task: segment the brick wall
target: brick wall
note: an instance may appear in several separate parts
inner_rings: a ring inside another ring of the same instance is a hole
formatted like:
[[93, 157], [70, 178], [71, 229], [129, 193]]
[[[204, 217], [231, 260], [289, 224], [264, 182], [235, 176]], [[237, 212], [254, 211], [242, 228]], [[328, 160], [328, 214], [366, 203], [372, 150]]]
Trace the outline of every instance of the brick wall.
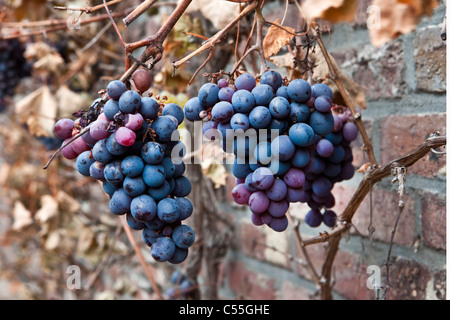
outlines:
[[[402, 36], [380, 48], [371, 47], [368, 31], [364, 25], [364, 14], [359, 14], [355, 23], [334, 25], [327, 47], [345, 73], [362, 86], [367, 96], [368, 104], [362, 115], [372, 141], [378, 161], [383, 165], [404, 154], [421, 143], [434, 131], [446, 134], [446, 46], [439, 37], [446, 6], [440, 5], [431, 17], [424, 18], [413, 33]], [[395, 238], [392, 254], [391, 283], [390, 299], [445, 299], [446, 229], [446, 157], [431, 153], [408, 169], [406, 185], [405, 206]], [[231, 176], [220, 207], [234, 217], [237, 226], [236, 231], [237, 246], [230, 250], [222, 266], [220, 293], [221, 298], [264, 299], [309, 299], [316, 298], [317, 289], [307, 270], [291, 229], [283, 233], [276, 233], [266, 227], [256, 227], [251, 224], [249, 210], [232, 203], [229, 193], [234, 185], [234, 180]], [[395, 186], [387, 178], [373, 187], [372, 198], [372, 225], [375, 229], [370, 236], [368, 230], [371, 212], [369, 198], [365, 199], [355, 216], [354, 223], [358, 231], [352, 231], [348, 238], [342, 240], [334, 267], [334, 299], [374, 299], [374, 292], [366, 287], [368, 277], [367, 266], [374, 265], [382, 267], [387, 257], [390, 236], [397, 213], [398, 194]], [[361, 173], [357, 173], [353, 179], [336, 185], [333, 192], [336, 198], [336, 212], [341, 213], [361, 180]], [[307, 247], [312, 261], [319, 270], [323, 262], [325, 250], [324, 244]], [[360, 148], [362, 141], [358, 140], [353, 145], [355, 168], [364, 163], [364, 156]], [[308, 209], [305, 205], [296, 204], [291, 207], [291, 212], [297, 217], [302, 218]], [[301, 231], [305, 238], [317, 235], [322, 229], [311, 229], [302, 223]], [[282, 16], [284, 10], [273, 6], [269, 15]]]

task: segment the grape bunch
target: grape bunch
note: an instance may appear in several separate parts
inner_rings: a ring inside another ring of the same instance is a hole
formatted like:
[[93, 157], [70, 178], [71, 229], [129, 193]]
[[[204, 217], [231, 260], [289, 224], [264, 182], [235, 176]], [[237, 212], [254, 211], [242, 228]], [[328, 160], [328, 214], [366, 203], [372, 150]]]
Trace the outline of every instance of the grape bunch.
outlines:
[[19, 40], [15, 39], [8, 40], [0, 40], [0, 112], [6, 108], [6, 104], [5, 97], [13, 95], [15, 87], [17, 86], [21, 78], [25, 77], [30, 75], [31, 68], [24, 58], [24, 54], [25, 48]]
[[[107, 87], [108, 100], [103, 105], [99, 98], [94, 102], [86, 116], [73, 121], [67, 118], [61, 119], [55, 124], [54, 133], [66, 143], [83, 130], [87, 131], [61, 150], [66, 159], [76, 159], [76, 168], [81, 175], [89, 176], [102, 182], [104, 191], [110, 196], [109, 208], [114, 215], [125, 215], [130, 228], [142, 231], [143, 240], [147, 246], [151, 247], [151, 255], [156, 261], [177, 264], [183, 262], [187, 258], [189, 248], [195, 240], [195, 232], [188, 226], [181, 222], [193, 214], [193, 205], [186, 197], [191, 193], [191, 184], [184, 175], [185, 165], [182, 159], [186, 150], [177, 129], [184, 119], [183, 110], [177, 104], [171, 103], [164, 104], [151, 97], [143, 97], [136, 91], [127, 89], [123, 82], [116, 80], [109, 83]], [[133, 78], [139, 91], [144, 92], [150, 85], [141, 84], [149, 80]]]
[[165, 293], [170, 300], [185, 298], [191, 293], [192, 293], [195, 288], [195, 283], [191, 280], [183, 273], [177, 270], [171, 274], [171, 281], [174, 286], [166, 290]]
[[189, 100], [184, 107], [185, 117], [190, 121], [203, 120], [203, 133], [206, 138], [213, 141], [219, 138], [224, 151], [236, 155], [232, 170], [237, 182], [231, 194], [235, 202], [242, 205], [248, 205], [252, 213], [251, 220], [256, 226], [267, 225], [276, 232], [283, 232], [289, 226], [286, 214], [291, 203], [299, 202], [306, 203], [310, 208], [305, 220], [310, 227], [318, 227], [322, 222], [329, 227], [334, 227], [337, 219], [336, 213], [330, 209], [335, 205], [335, 199], [331, 192], [335, 183], [352, 178], [354, 172], [350, 142], [356, 139], [358, 130], [345, 107], [332, 105], [333, 92], [327, 85], [318, 83], [311, 86], [306, 80], [296, 79], [288, 83], [277, 71], [269, 70], [262, 75], [258, 84], [253, 76], [246, 73], [239, 76], [231, 87], [226, 79], [220, 79], [217, 84], [207, 82], [199, 89], [198, 96]]

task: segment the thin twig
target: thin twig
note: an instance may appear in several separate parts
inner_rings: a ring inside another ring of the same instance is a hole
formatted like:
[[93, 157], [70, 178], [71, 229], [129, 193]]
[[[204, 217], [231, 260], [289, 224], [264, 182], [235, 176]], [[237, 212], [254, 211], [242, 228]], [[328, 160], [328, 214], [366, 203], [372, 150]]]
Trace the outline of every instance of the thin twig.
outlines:
[[[92, 7], [86, 7], [84, 8], [74, 7], [54, 6], [53, 9], [58, 10], [76, 11], [80, 11], [87, 14], [91, 14], [105, 7], [104, 6], [103, 4]], [[123, 0], [112, 0], [107, 3], [108, 7], [110, 5], [113, 5], [125, 1]]]
[[115, 30], [124, 48], [126, 48], [126, 43], [123, 38], [117, 25], [115, 22], [113, 17], [112, 16], [107, 3], [106, 0], [103, 0], [103, 4], [110, 19], [111, 23], [112, 23]]
[[139, 247], [126, 220], [126, 216], [122, 214], [119, 219], [134, 250], [138, 257], [146, 275], [150, 282], [156, 294], [160, 300], [164, 299], [154, 278], [152, 274], [156, 272], [145, 260]]
[[129, 25], [139, 17], [146, 11], [154, 4], [159, 0], [146, 0], [143, 2], [134, 10], [127, 16], [123, 19], [124, 24], [128, 27]]
[[213, 54], [215, 49], [216, 48], [212, 47], [208, 56], [206, 59], [194, 73], [193, 75], [187, 84], [187, 86], [191, 85], [191, 84], [200, 71], [202, 70], [211, 59], [213, 56]]

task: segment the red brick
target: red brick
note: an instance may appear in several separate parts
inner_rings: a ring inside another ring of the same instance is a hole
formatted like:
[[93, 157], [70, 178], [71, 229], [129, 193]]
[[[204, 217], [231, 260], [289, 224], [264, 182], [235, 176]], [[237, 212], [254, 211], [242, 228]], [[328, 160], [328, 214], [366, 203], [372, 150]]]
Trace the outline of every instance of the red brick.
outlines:
[[[404, 116], [406, 115], [397, 115], [389, 116], [385, 118], [382, 125], [381, 154], [381, 164], [385, 165], [394, 160], [405, 155], [423, 143], [429, 135], [436, 131], [440, 131], [441, 136], [446, 134], [446, 113], [438, 113], [436, 114], [414, 115]], [[416, 162], [413, 166], [409, 167], [407, 173], [415, 174], [427, 177], [434, 177], [439, 169], [446, 165], [446, 156], [438, 156], [431, 152], [429, 154]]]
[[422, 208], [422, 228], [423, 240], [425, 245], [433, 248], [446, 250], [446, 201], [440, 197], [432, 194], [427, 193], [423, 195]]
[[[374, 189], [372, 192], [372, 227], [375, 229], [372, 235], [373, 239], [389, 243], [392, 230], [394, 226], [398, 211], [398, 193], [394, 191], [378, 190]], [[412, 245], [415, 240], [415, 229], [414, 200], [410, 195], [404, 193], [403, 200], [405, 204], [394, 239], [394, 243], [401, 245]], [[369, 236], [368, 228], [370, 224], [370, 195], [368, 194], [354, 215], [352, 222], [362, 236]], [[336, 199], [336, 204], [335, 209], [338, 214], [342, 213], [352, 196], [356, 190], [350, 187], [341, 185], [337, 185], [332, 191]]]
[[417, 262], [401, 258], [394, 261], [390, 269], [390, 279], [389, 288], [387, 296], [387, 300], [425, 300], [427, 296], [427, 285], [431, 278], [431, 275], [427, 267]]
[[351, 253], [341, 250], [339, 250], [335, 257], [334, 268], [336, 277], [333, 289], [348, 299], [357, 300], [366, 300], [373, 299], [373, 291], [367, 288], [367, 279], [371, 275], [367, 273], [367, 265], [361, 261], [361, 256], [357, 254]]
[[[317, 244], [311, 245], [305, 248], [310, 261], [317, 273], [320, 275], [321, 270], [324, 262], [326, 252], [324, 244]], [[313, 276], [312, 278], [311, 272], [306, 263], [306, 260], [300, 248], [297, 247], [297, 257], [304, 263], [296, 263], [296, 273], [300, 276], [306, 279], [313, 281]]]
[[239, 226], [239, 242], [240, 248], [245, 254], [257, 259], [264, 261], [265, 259], [265, 249], [266, 249], [264, 245], [266, 241], [266, 237], [264, 233], [260, 227], [255, 226], [251, 224], [244, 223]]
[[312, 300], [316, 297], [314, 297], [314, 293], [310, 291], [303, 287], [294, 286], [292, 283], [293, 282], [285, 281], [282, 285], [279, 295], [281, 300]]
[[[368, 160], [367, 153], [363, 151], [362, 147], [364, 146], [364, 143], [362, 139], [361, 134], [358, 134], [358, 136], [356, 140], [351, 143], [351, 145], [353, 156], [353, 166], [357, 169], [358, 169], [364, 164], [368, 162]], [[363, 123], [367, 134], [370, 140], [371, 138], [372, 141], [373, 121], [369, 120], [368, 120], [364, 120]]]
[[276, 299], [275, 280], [270, 278], [267, 276], [259, 273], [255, 270], [249, 270], [244, 263], [230, 261], [227, 265], [224, 277], [228, 278], [230, 288], [234, 291], [236, 299], [263, 300], [272, 300]]

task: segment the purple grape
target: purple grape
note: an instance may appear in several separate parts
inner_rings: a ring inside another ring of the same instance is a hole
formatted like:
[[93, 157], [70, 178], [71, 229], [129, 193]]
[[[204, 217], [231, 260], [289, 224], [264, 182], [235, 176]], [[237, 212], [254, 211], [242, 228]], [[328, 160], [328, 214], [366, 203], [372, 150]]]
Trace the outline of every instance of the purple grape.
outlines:
[[317, 210], [312, 209], [314, 210], [310, 210], [305, 217], [305, 223], [314, 228], [320, 226], [323, 220], [322, 214]]
[[261, 216], [261, 220], [264, 224], [268, 225], [272, 222], [273, 218], [268, 212], [264, 212]]
[[292, 203], [299, 202], [306, 203], [311, 200], [311, 193], [308, 191], [304, 190], [304, 188], [295, 189], [291, 188], [287, 188], [286, 200]]
[[218, 96], [220, 101], [232, 102], [232, 99], [235, 92], [233, 88], [229, 87], [224, 87], [219, 90]]
[[348, 122], [343, 125], [342, 132], [344, 139], [348, 141], [354, 141], [357, 137], [358, 133], [358, 129], [356, 125], [352, 122]]
[[136, 114], [127, 114], [125, 118], [125, 127], [129, 128], [131, 130], [136, 131], [140, 129], [143, 126], [144, 120], [143, 116], [139, 113], [134, 113]]
[[250, 196], [248, 204], [252, 212], [256, 214], [260, 213], [261, 214], [267, 210], [270, 204], [270, 201], [266, 194], [262, 191], [257, 191]]
[[250, 196], [251, 196], [251, 192], [246, 188], [245, 184], [239, 184], [235, 186], [232, 191], [232, 197], [233, 199], [237, 204], [246, 205], [248, 204]]
[[335, 212], [331, 210], [327, 210], [323, 215], [323, 221], [325, 225], [331, 228], [335, 227], [337, 220], [337, 216]]
[[252, 223], [256, 226], [260, 226], [264, 225], [264, 222], [262, 222], [261, 216], [253, 213], [251, 215], [251, 219]]
[[225, 79], [220, 79], [217, 84], [219, 85], [217, 86], [221, 89], [227, 87], [228, 87], [228, 81]]
[[288, 226], [288, 220], [286, 216], [282, 216], [284, 217], [276, 218], [272, 218], [272, 220], [269, 225], [270, 228], [277, 232], [282, 232], [286, 230]]
[[295, 146], [287, 135], [282, 135], [273, 139], [271, 146], [272, 154], [280, 160], [282, 161], [286, 161], [291, 160], [294, 156], [296, 152], [296, 148]]
[[90, 134], [90, 130], [88, 130], [84, 135], [83, 133], [82, 138], [85, 143], [90, 147], [92, 148], [98, 140], [93, 138]]
[[245, 182], [244, 182], [246, 189], [252, 193], [255, 192], [259, 190], [253, 182], [252, 180], [253, 174], [254, 173], [249, 173], [245, 179]]
[[266, 189], [266, 194], [270, 200], [275, 201], [280, 201], [284, 199], [286, 197], [288, 189], [286, 185], [283, 180], [277, 179], [276, 179], [271, 187], [267, 190]]
[[232, 117], [234, 113], [234, 109], [232, 104], [228, 102], [224, 101], [222, 101], [218, 103], [212, 108], [211, 114], [211, 118], [212, 120], [217, 122], [224, 123], [229, 122]]
[[315, 101], [314, 106], [317, 111], [325, 113], [330, 111], [332, 107], [332, 100], [327, 96], [320, 96], [315, 99]]
[[100, 119], [93, 122], [90, 127], [89, 132], [92, 138], [96, 139], [97, 140], [101, 140], [106, 138], [111, 134], [108, 130], [109, 125], [109, 121]]
[[324, 197], [329, 195], [331, 191], [333, 186], [329, 179], [328, 179], [324, 177], [321, 177], [314, 181], [313, 182], [312, 187], [313, 193], [321, 197]]
[[212, 141], [216, 140], [216, 139], [220, 138], [218, 129], [219, 122], [212, 121], [208, 121], [203, 123], [202, 128], [203, 135], [208, 139]]
[[305, 175], [303, 171], [297, 168], [291, 168], [283, 177], [284, 182], [285, 182], [288, 187], [296, 189], [302, 187], [305, 181]]
[[352, 163], [350, 162], [346, 162], [342, 165], [342, 169], [339, 175], [339, 178], [343, 180], [349, 180], [354, 176], [355, 170]]
[[326, 139], [322, 139], [317, 143], [316, 148], [316, 150], [318, 154], [322, 157], [326, 158], [330, 157], [333, 153], [334, 151], [334, 147], [332, 143], [328, 140]]
[[115, 135], [115, 139], [117, 143], [123, 146], [131, 146], [135, 143], [136, 139], [136, 135], [134, 131], [126, 127], [121, 127], [116, 130]]
[[72, 143], [70, 143], [69, 144], [70, 138], [67, 139], [62, 142], [62, 145], [69, 143], [68, 145], [63, 148], [62, 150], [62, 154], [65, 158], [70, 160], [75, 159], [78, 155], [78, 153], [73, 150]]
[[72, 133], [74, 126], [74, 121], [70, 119], [65, 118], [63, 119], [58, 120], [54, 126], [54, 132], [56, 136], [62, 139], [67, 139], [72, 137]]
[[273, 184], [275, 179], [273, 174], [271, 170], [269, 168], [265, 167], [260, 167], [253, 172], [252, 179], [252, 183], [260, 190], [268, 190]]
[[333, 132], [337, 132], [341, 131], [341, 130], [343, 126], [343, 122], [339, 115], [333, 113], [334, 125]]
[[276, 218], [280, 218], [284, 216], [286, 213], [289, 207], [289, 203], [285, 200], [281, 200], [283, 201], [270, 201], [270, 203], [268, 209], [267, 209], [271, 216]]

